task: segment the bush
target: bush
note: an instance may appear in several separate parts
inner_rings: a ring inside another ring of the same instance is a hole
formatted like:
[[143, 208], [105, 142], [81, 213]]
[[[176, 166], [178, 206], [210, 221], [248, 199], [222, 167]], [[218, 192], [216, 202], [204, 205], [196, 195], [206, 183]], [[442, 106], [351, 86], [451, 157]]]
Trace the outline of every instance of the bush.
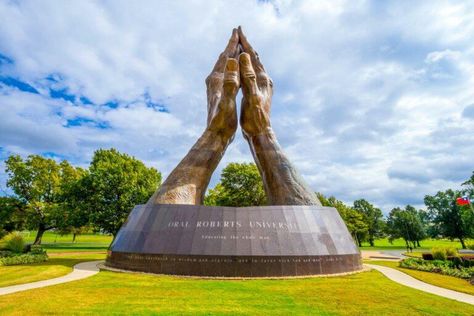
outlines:
[[41, 245], [30, 245], [30, 250], [29, 250], [31, 254], [46, 254], [46, 252], [42, 247]]
[[470, 255], [464, 255], [459, 257], [462, 259], [462, 264], [463, 266], [468, 268], [470, 267], [474, 267], [474, 256]]
[[434, 260], [445, 260], [447, 259], [447, 255], [446, 250], [445, 248], [434, 248], [431, 250], [432, 254]]
[[18, 265], [21, 264], [39, 263], [42, 262], [47, 261], [48, 257], [46, 253], [42, 254], [35, 254], [27, 253], [29, 254], [12, 255], [14, 256], [4, 257], [0, 257], [0, 266]]
[[474, 267], [456, 267], [455, 263], [451, 261], [441, 260], [435, 260], [429, 261], [421, 259], [413, 258], [408, 258], [410, 259], [405, 259], [400, 262], [398, 266], [405, 268], [418, 270], [423, 271], [438, 273], [465, 279], [469, 279], [474, 276]]
[[12, 232], [5, 236], [2, 240], [3, 248], [7, 250], [11, 251], [15, 253], [23, 253], [25, 246], [25, 241], [22, 235], [18, 232]]
[[450, 248], [445, 248], [446, 254], [449, 257], [456, 257], [458, 256], [458, 252], [456, 248], [452, 247], [448, 247]]
[[474, 242], [470, 243], [467, 243], [466, 246], [468, 249], [474, 250]]
[[0, 250], [0, 258], [3, 257], [9, 257], [14, 255], [11, 251], [5, 250]]
[[430, 253], [422, 253], [422, 258], [425, 260], [434, 260], [433, 255]]
[[453, 262], [454, 266], [458, 268], [463, 267], [464, 267], [463, 263], [463, 259], [457, 256], [452, 256], [454, 257], [448, 257], [448, 260], [451, 260]]

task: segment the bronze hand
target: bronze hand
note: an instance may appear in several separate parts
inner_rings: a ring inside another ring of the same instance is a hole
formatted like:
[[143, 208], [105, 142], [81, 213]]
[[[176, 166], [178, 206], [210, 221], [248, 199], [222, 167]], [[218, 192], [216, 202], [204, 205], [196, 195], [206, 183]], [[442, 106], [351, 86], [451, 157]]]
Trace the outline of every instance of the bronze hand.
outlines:
[[239, 51], [239, 45], [238, 30], [234, 29], [226, 49], [220, 55], [211, 73], [206, 80], [208, 108], [208, 115], [206, 128], [202, 135], [184, 158], [175, 168], [157, 191], [150, 199], [148, 203], [171, 204], [202, 204], [205, 192], [212, 174], [220, 161], [228, 145], [233, 139], [237, 126], [237, 119], [235, 98], [240, 87], [239, 66], [235, 58]]
[[247, 40], [239, 26], [239, 33], [240, 43], [244, 52], [239, 56], [240, 72], [243, 94], [240, 121], [244, 136], [247, 140], [263, 180], [266, 193], [270, 204], [275, 205], [321, 205], [315, 194], [305, 183], [291, 164], [282, 150], [272, 129], [270, 119], [270, 111], [273, 92], [273, 84], [259, 59], [258, 55]]

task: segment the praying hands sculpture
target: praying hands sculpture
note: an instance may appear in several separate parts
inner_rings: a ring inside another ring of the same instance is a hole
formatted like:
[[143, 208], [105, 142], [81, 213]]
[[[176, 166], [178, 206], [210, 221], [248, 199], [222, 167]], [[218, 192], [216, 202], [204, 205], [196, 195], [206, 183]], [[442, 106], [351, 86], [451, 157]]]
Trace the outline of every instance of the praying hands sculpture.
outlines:
[[227, 46], [218, 59], [211, 73], [206, 79], [208, 110], [207, 125], [202, 135], [187, 154], [175, 168], [149, 201], [148, 204], [202, 204], [207, 187], [214, 171], [224, 154], [227, 147], [233, 140], [238, 124], [235, 98], [239, 90], [242, 86], [243, 98], [241, 103], [240, 124], [244, 137], [248, 143], [263, 180], [266, 194], [270, 205], [321, 205], [314, 193], [305, 183], [282, 151], [271, 126], [270, 113], [273, 90], [273, 84], [258, 56], [239, 27], [233, 31]]

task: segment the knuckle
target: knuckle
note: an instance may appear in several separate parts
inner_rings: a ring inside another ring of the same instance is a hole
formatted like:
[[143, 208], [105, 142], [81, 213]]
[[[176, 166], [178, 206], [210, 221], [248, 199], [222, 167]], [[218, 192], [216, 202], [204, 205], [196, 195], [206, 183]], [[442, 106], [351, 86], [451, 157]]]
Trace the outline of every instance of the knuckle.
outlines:
[[271, 79], [266, 73], [262, 72], [260, 72], [258, 78], [258, 84], [262, 86], [273, 86], [273, 83]]
[[217, 73], [211, 73], [206, 79], [206, 85], [209, 86], [220, 85], [222, 82], [224, 78], [223, 74]]

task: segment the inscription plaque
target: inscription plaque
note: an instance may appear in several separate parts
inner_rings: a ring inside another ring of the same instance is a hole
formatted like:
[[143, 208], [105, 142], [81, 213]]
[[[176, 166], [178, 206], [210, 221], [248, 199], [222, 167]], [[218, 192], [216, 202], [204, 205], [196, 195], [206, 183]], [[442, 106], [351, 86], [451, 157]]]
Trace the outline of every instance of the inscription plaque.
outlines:
[[362, 268], [359, 251], [336, 209], [311, 205], [303, 206], [227, 207], [215, 207], [191, 205], [154, 204], [156, 205], [138, 205], [132, 211], [111, 245], [106, 264], [115, 268], [167, 274], [225, 277], [251, 277], [329, 274], [356, 271]]

